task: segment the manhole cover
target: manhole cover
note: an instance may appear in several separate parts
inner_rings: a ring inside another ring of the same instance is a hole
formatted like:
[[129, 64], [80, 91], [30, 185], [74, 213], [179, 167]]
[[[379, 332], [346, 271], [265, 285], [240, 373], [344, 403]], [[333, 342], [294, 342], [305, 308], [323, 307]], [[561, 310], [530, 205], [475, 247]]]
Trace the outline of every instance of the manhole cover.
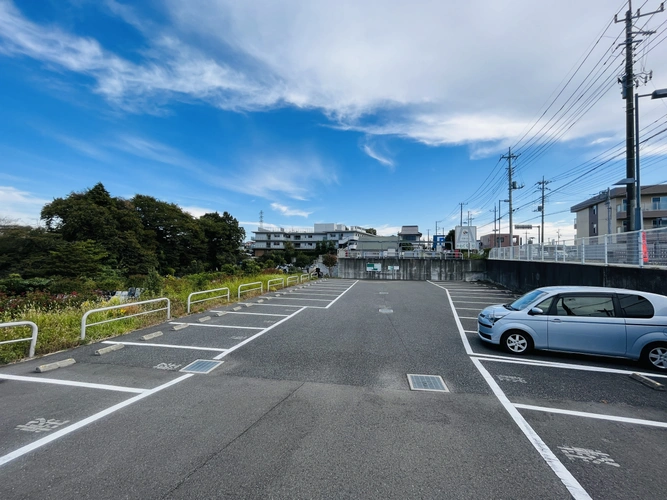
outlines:
[[393, 309], [386, 308], [382, 308], [378, 310], [380, 311], [378, 312], [386, 314], [393, 313]]
[[191, 373], [206, 374], [210, 372], [221, 364], [222, 364], [222, 361], [204, 360], [196, 360], [180, 370], [180, 372]]
[[440, 376], [412, 374], [407, 374], [408, 379], [411, 390], [431, 391], [442, 392], [449, 392], [449, 391], [443, 380]]

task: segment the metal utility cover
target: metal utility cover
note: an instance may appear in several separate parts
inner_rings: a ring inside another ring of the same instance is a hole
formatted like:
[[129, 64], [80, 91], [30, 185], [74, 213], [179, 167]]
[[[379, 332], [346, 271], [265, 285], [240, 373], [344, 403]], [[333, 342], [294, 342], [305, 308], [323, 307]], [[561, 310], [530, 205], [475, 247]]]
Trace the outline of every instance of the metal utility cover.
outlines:
[[393, 313], [393, 309], [387, 308], [383, 308], [379, 309], [380, 314], [381, 313], [388, 314]]
[[178, 371], [188, 373], [206, 374], [210, 372], [221, 364], [222, 364], [222, 361], [207, 360], [203, 360], [199, 359], [189, 364], [180, 370]]
[[449, 392], [449, 390], [440, 376], [413, 374], [407, 374], [408, 379], [411, 390], [431, 391], [440, 392]]

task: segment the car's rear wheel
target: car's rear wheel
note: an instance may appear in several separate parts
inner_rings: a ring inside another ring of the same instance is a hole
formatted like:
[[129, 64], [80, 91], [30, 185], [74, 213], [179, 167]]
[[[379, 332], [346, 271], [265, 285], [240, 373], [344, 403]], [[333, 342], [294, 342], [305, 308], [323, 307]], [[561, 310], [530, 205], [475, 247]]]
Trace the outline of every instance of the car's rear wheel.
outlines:
[[648, 366], [655, 369], [663, 371], [667, 371], [667, 343], [655, 343], [647, 346], [642, 353], [642, 361]]
[[531, 337], [524, 332], [518, 330], [514, 330], [505, 333], [501, 340], [501, 347], [508, 352], [514, 354], [526, 354], [533, 350], [533, 342]]

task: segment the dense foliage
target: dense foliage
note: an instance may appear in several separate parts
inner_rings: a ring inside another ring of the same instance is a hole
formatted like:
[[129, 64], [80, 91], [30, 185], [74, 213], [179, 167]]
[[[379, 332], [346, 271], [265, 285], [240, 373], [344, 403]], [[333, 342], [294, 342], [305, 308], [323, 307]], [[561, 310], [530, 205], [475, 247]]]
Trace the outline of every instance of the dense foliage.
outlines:
[[93, 188], [61, 198], [57, 198], [43, 207], [41, 217], [45, 228], [5, 225], [0, 228], [0, 287], [9, 292], [18, 293], [36, 290], [47, 290], [53, 293], [68, 293], [74, 290], [84, 291], [88, 288], [113, 289], [144, 285], [144, 280], [153, 272], [159, 275], [181, 275], [222, 270], [227, 265], [233, 266], [228, 274], [233, 274], [243, 257], [240, 249], [246, 232], [229, 213], [208, 213], [197, 219], [174, 204], [163, 202], [147, 195], [137, 195], [128, 200], [111, 196], [102, 184], [98, 182]]

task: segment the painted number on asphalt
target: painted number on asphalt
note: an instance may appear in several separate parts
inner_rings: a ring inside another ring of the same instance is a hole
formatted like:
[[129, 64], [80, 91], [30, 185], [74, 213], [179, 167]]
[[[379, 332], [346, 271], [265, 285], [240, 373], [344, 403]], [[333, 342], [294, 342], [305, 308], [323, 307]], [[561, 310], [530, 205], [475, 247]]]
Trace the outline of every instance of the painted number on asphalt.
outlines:
[[506, 381], [518, 383], [528, 383], [523, 378], [515, 376], [503, 375], [498, 375], [498, 379], [501, 381]]
[[620, 465], [613, 460], [609, 455], [600, 451], [574, 447], [559, 446], [558, 448], [561, 450], [570, 461], [575, 461], [580, 460], [587, 463], [608, 465], [616, 467], [620, 467]]
[[69, 422], [69, 420], [60, 420], [52, 419], [38, 418], [28, 422], [27, 424], [21, 425], [16, 426], [15, 430], [19, 430], [29, 432], [39, 433], [44, 432], [49, 432], [55, 429], [60, 426], [65, 424]]
[[164, 370], [174, 371], [176, 370], [182, 366], [181, 364], [169, 363], [160, 363], [157, 365], [153, 367], [157, 369]]

